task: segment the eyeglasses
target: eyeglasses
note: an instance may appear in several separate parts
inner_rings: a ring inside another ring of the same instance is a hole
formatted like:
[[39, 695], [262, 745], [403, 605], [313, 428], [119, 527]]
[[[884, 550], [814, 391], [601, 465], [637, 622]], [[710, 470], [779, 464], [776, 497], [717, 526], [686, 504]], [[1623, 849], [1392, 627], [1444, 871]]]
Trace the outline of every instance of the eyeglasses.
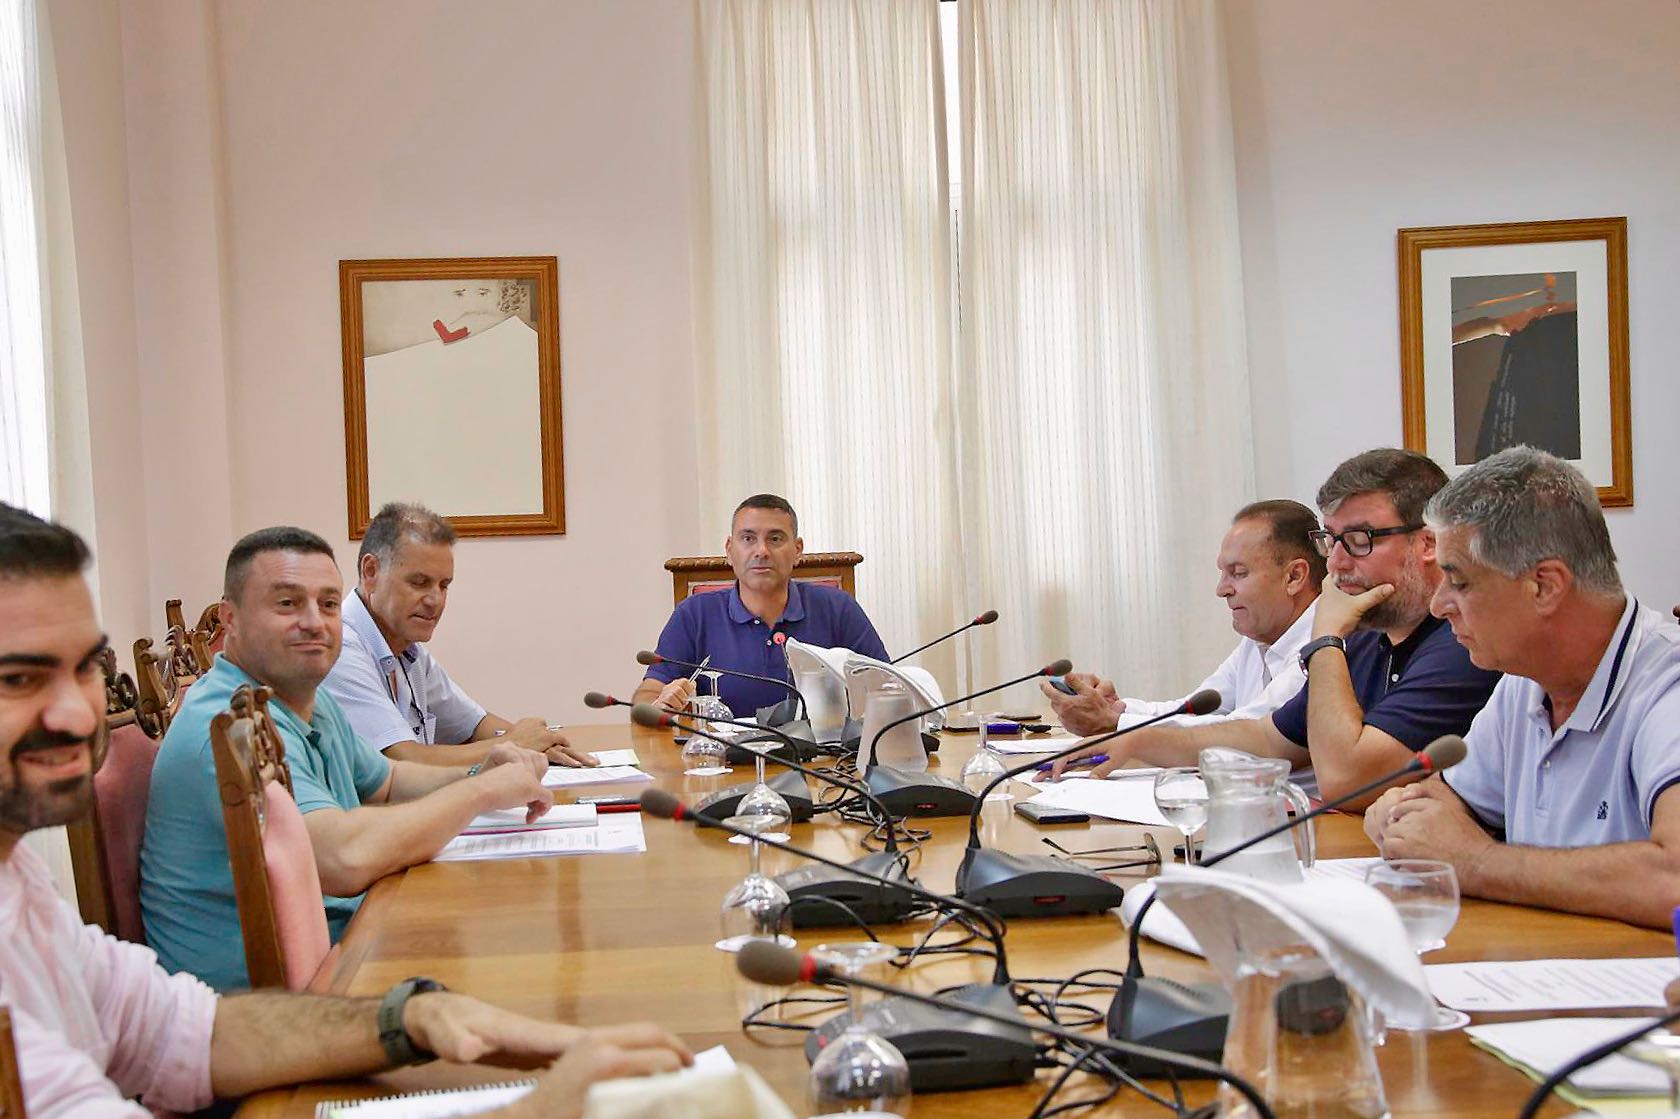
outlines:
[[1385, 536], [1409, 534], [1424, 528], [1424, 524], [1412, 524], [1376, 529], [1352, 528], [1338, 534], [1323, 529], [1311, 531], [1308, 535], [1320, 556], [1329, 557], [1335, 544], [1340, 543], [1347, 554], [1353, 557], [1362, 557], [1371, 554], [1376, 539]]

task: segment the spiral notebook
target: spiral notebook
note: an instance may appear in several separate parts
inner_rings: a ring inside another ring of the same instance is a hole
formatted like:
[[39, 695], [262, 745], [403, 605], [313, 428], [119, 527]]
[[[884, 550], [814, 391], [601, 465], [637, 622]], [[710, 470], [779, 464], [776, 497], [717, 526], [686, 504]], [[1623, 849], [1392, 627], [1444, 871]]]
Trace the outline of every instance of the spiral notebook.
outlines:
[[477, 1114], [507, 1105], [529, 1093], [535, 1086], [535, 1078], [517, 1081], [466, 1088], [411, 1093], [402, 1095], [360, 1100], [322, 1102], [316, 1106], [315, 1119], [450, 1119]]

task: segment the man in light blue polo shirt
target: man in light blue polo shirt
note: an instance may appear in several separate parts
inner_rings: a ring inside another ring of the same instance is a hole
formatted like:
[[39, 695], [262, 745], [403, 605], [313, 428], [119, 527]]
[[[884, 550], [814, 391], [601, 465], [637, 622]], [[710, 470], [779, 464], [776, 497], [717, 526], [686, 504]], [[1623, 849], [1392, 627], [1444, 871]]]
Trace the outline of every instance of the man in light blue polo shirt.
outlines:
[[[820, 647], [843, 647], [880, 660], [890, 659], [872, 624], [853, 596], [835, 588], [793, 581], [792, 573], [803, 551], [795, 510], [783, 497], [761, 493], [745, 499], [735, 510], [725, 550], [737, 580], [732, 588], [693, 595], [677, 606], [659, 637], [656, 652], [673, 660], [697, 663], [709, 656], [713, 667], [792, 681], [783, 647], [774, 640], [778, 633]], [[633, 699], [681, 710], [695, 694], [688, 670], [669, 663], [650, 666]], [[720, 696], [737, 716], [750, 719], [758, 709], [782, 702], [789, 695], [784, 687], [726, 675], [719, 680]]]
[[340, 652], [342, 583], [329, 546], [315, 534], [291, 527], [255, 531], [236, 544], [228, 558], [220, 616], [228, 634], [224, 652], [192, 687], [161, 743], [151, 782], [141, 858], [141, 903], [147, 938], [165, 969], [193, 973], [220, 991], [249, 985], [208, 726], [240, 684], [267, 685], [275, 693], [269, 703], [320, 873], [330, 932], [336, 941], [369, 885], [384, 874], [427, 860], [481, 812], [527, 806], [533, 818], [553, 802], [540, 780], [547, 764], [540, 754], [509, 745], [496, 745], [480, 767], [445, 767], [387, 760], [357, 736], [334, 700], [317, 688]]
[[1680, 896], [1680, 711], [1680, 628], [1624, 593], [1595, 489], [1575, 468], [1543, 451], [1517, 446], [1485, 459], [1454, 480], [1429, 505], [1426, 518], [1437, 535], [1437, 561], [1446, 577], [1431, 603], [1478, 665], [1507, 673], [1467, 733], [1468, 759], [1438, 778], [1386, 794], [1367, 811], [1364, 828], [1388, 858], [1439, 858], [1455, 865], [1463, 894], [1666, 927]]
[[572, 766], [597, 764], [592, 755], [575, 749], [540, 717], [513, 722], [490, 713], [461, 689], [425, 647], [441, 620], [454, 577], [454, 530], [447, 520], [417, 504], [388, 503], [373, 517], [364, 535], [358, 557], [358, 582], [343, 602], [343, 647], [322, 688], [333, 696], [358, 734], [388, 758], [440, 765], [470, 765], [483, 761], [496, 738], [544, 754], [551, 763]]

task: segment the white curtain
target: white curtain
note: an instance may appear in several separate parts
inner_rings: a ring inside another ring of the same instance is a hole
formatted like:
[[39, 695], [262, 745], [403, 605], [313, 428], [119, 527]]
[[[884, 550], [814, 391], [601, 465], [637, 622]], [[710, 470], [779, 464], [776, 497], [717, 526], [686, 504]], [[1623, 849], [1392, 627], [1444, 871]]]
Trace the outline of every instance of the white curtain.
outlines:
[[[957, 593], [949, 386], [951, 338], [949, 230], [941, 64], [936, 0], [701, 0], [698, 5], [707, 189], [700, 280], [700, 491], [703, 529], [722, 541], [735, 503], [756, 491], [780, 492], [797, 507], [808, 550], [856, 549], [867, 557], [859, 572], [859, 595], [891, 651], [900, 652], [959, 622], [970, 608]], [[949, 680], [950, 650], [926, 663]]]
[[35, 0], [0, 0], [0, 499], [46, 516], [51, 510], [51, 452], [44, 298], [46, 283], [41, 246], [44, 239], [41, 88]]
[[959, 386], [963, 551], [969, 585], [1008, 618], [982, 647], [977, 679], [999, 679], [1059, 654], [1116, 679], [1124, 693], [1163, 696], [1186, 692], [1223, 658], [1233, 641], [1226, 612], [1213, 597], [1216, 548], [1234, 510], [1252, 497], [1252, 463], [1234, 172], [1218, 15], [1215, 0], [962, 0], [960, 61], [963, 104]]

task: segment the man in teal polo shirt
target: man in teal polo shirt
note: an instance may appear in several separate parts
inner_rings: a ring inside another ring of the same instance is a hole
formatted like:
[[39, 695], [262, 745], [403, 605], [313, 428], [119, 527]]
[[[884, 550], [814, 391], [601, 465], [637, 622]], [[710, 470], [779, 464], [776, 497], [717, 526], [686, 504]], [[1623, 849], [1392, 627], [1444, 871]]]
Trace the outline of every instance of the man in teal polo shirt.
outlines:
[[220, 991], [249, 985], [208, 725], [241, 684], [266, 685], [275, 692], [268, 707], [284, 743], [295, 798], [309, 832], [322, 882], [330, 932], [336, 942], [368, 886], [383, 875], [428, 859], [481, 812], [529, 805], [533, 818], [552, 802], [541, 782], [545, 757], [510, 745], [494, 745], [483, 763], [468, 768], [388, 760], [356, 735], [336, 702], [319, 685], [337, 659], [341, 641], [342, 580], [326, 541], [299, 528], [270, 528], [249, 535], [236, 544], [228, 559], [222, 607], [228, 642], [208, 673], [190, 688], [160, 747], [152, 778], [141, 858], [141, 900], [147, 938], [167, 970], [191, 972]]

